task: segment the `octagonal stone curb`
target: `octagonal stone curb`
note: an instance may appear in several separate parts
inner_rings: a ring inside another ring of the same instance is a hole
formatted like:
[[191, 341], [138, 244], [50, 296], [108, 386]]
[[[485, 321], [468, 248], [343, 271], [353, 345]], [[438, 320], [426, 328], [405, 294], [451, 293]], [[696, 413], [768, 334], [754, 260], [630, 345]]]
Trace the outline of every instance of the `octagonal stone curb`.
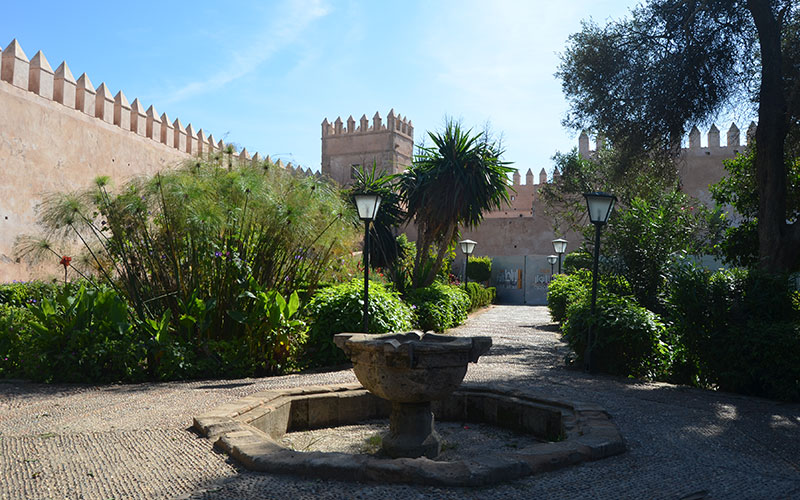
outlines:
[[552, 441], [506, 452], [494, 451], [466, 460], [448, 462], [419, 458], [392, 459], [343, 453], [299, 452], [282, 447], [277, 441], [287, 432], [351, 424], [364, 420], [388, 417], [391, 404], [368, 392], [357, 383], [260, 392], [194, 417], [194, 428], [204, 436], [215, 441], [215, 446], [223, 450], [251, 470], [273, 473], [297, 474], [331, 479], [370, 482], [410, 483], [446, 486], [476, 486], [492, 484], [619, 454], [625, 451], [624, 440], [604, 409], [591, 403], [555, 400], [503, 385], [484, 386], [464, 384], [447, 399], [433, 402], [433, 410], [437, 420], [489, 423]]

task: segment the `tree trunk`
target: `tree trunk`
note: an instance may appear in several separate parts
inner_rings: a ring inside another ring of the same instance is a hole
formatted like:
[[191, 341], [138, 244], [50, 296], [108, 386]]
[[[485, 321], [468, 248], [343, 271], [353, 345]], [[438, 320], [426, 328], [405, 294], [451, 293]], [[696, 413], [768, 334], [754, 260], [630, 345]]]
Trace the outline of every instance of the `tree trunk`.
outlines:
[[762, 76], [759, 101], [755, 167], [759, 200], [758, 221], [759, 253], [760, 267], [768, 271], [787, 271], [794, 267], [800, 255], [800, 233], [798, 224], [786, 224], [787, 173], [784, 158], [784, 145], [787, 132], [786, 114], [787, 110], [783, 87], [781, 40], [781, 26], [768, 0], [748, 0], [747, 7], [753, 18], [758, 32], [762, 66]]
[[439, 247], [437, 252], [437, 256], [433, 266], [429, 273], [425, 277], [420, 286], [423, 287], [427, 287], [433, 283], [442, 267], [444, 258], [455, 233], [456, 228], [455, 224], [447, 229], [445, 238], [438, 242]]

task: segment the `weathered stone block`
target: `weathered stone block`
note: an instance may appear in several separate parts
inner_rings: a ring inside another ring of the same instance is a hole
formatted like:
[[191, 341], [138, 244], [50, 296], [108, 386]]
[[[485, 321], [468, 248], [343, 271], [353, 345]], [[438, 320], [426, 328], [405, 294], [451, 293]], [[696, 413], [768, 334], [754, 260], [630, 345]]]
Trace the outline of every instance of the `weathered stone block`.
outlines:
[[338, 417], [339, 416], [338, 403], [339, 397], [335, 394], [325, 393], [323, 394], [313, 394], [308, 396], [308, 427], [311, 429], [330, 426], [335, 426], [339, 424]]

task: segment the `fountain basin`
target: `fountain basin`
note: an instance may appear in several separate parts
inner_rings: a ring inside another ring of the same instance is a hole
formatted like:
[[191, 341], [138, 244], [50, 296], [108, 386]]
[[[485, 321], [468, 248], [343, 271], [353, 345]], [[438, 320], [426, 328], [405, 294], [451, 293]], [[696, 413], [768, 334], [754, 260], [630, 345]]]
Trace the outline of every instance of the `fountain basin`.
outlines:
[[422, 403], [445, 398], [460, 386], [466, 373], [468, 362], [477, 362], [479, 357], [487, 352], [493, 343], [491, 337], [458, 337], [412, 332], [407, 333], [376, 335], [345, 333], [334, 335], [334, 343], [352, 359], [355, 375], [365, 388], [374, 394], [389, 401], [403, 403]]
[[490, 349], [492, 342], [491, 337], [457, 337], [411, 332], [405, 333], [377, 335], [346, 333], [335, 335], [334, 341], [353, 361], [355, 375], [367, 390], [391, 403], [390, 430], [382, 437], [382, 450], [392, 458], [415, 458], [419, 457], [436, 458], [441, 452], [442, 440], [435, 429], [434, 416], [430, 406], [432, 401], [445, 399], [461, 385], [469, 362], [477, 362], [478, 358]]
[[368, 455], [328, 452], [303, 452], [287, 449], [278, 442], [285, 433], [310, 429], [333, 428], [375, 418], [387, 418], [390, 410], [389, 402], [368, 392], [357, 384], [326, 386], [311, 386], [259, 392], [208, 411], [194, 418], [194, 428], [250, 470], [268, 473], [297, 474], [333, 480], [374, 481], [449, 486], [482, 486], [524, 477], [623, 453], [625, 449], [624, 441], [609, 415], [599, 406], [587, 402], [570, 401], [494, 383], [491, 387], [465, 384], [446, 399], [432, 402], [437, 418], [461, 423], [482, 422], [533, 435], [550, 442], [523, 448], [494, 448], [468, 459], [452, 462], [433, 461], [424, 457], [412, 459], [389, 459]]

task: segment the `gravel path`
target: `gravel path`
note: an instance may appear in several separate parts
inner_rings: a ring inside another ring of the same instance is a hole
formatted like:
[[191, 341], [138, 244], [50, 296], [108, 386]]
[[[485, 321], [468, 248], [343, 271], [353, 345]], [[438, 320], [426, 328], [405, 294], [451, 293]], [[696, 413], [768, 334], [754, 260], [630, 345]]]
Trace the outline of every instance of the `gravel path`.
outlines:
[[348, 483], [252, 473], [238, 466], [189, 429], [192, 416], [260, 390], [308, 385], [355, 382], [351, 370], [261, 379], [183, 382], [116, 386], [48, 385], [0, 381], [0, 499], [136, 499], [140, 498], [229, 499], [471, 499], [537, 498], [559, 499], [650, 498], [655, 499], [724, 498], [800, 498], [800, 405], [681, 387], [586, 374], [564, 368], [565, 348], [544, 307], [518, 306], [495, 306], [453, 331], [459, 335], [491, 335], [495, 343], [490, 352], [468, 370], [467, 381], [482, 383], [498, 381], [563, 398], [598, 403], [612, 415], [626, 441], [628, 451], [623, 455], [489, 488], [473, 489]]

